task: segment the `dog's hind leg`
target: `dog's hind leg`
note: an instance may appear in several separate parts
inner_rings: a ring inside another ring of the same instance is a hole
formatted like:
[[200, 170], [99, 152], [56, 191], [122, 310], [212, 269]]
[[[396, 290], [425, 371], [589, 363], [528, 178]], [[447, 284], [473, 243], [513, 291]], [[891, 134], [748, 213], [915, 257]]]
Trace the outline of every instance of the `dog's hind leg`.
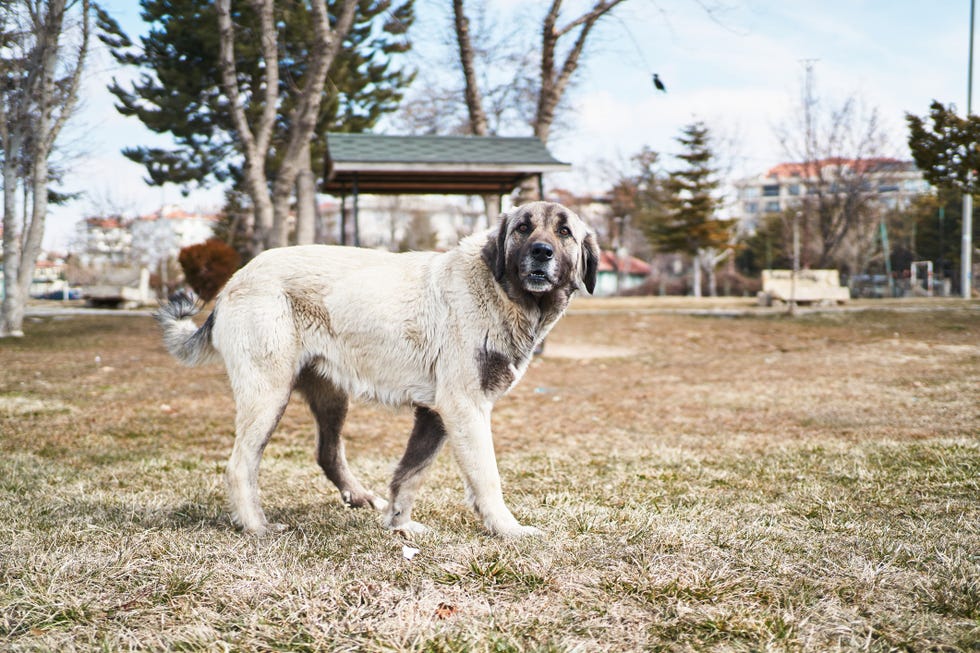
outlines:
[[258, 482], [260, 460], [265, 447], [284, 411], [289, 398], [290, 391], [288, 382], [278, 387], [284, 389], [275, 391], [268, 387], [264, 388], [233, 386], [236, 400], [236, 437], [226, 473], [233, 516], [233, 520], [247, 532], [256, 535], [264, 535], [270, 530], [283, 530], [282, 526], [269, 524], [260, 505]]
[[304, 395], [315, 418], [317, 429], [317, 461], [327, 477], [340, 491], [344, 503], [352, 507], [371, 507], [377, 510], [383, 510], [387, 502], [363, 487], [350, 469], [346, 458], [344, 445], [340, 435], [348, 407], [348, 396], [327, 379], [319, 375], [313, 369], [307, 368], [300, 373], [295, 387]]
[[384, 518], [385, 525], [394, 530], [403, 530], [411, 532], [424, 532], [425, 527], [411, 520], [411, 513], [415, 494], [422, 481], [425, 471], [437, 455], [446, 438], [446, 431], [439, 414], [427, 408], [419, 406], [415, 411], [415, 423], [405, 452], [395, 471], [390, 486], [391, 501]]

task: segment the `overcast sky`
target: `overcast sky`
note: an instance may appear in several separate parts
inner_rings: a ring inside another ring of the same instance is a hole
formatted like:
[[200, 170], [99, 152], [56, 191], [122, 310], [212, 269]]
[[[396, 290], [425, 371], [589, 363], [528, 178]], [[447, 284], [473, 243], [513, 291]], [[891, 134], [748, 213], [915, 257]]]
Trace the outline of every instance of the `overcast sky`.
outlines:
[[[799, 96], [805, 60], [812, 60], [816, 95], [828, 106], [854, 95], [866, 108], [877, 108], [890, 138], [889, 151], [906, 159], [904, 112], [925, 114], [932, 98], [966, 108], [970, 0], [658, 0], [626, 0], [597, 32], [569, 103], [568, 127], [555, 135], [549, 146], [558, 158], [573, 164], [573, 171], [548, 181], [576, 192], [602, 191], [607, 161], [622, 161], [645, 146], [668, 155], [679, 150], [674, 140], [682, 127], [699, 118], [715, 132], [736, 143], [726, 155], [736, 160], [735, 175], [756, 174], [787, 158], [774, 135], [774, 127], [790, 120]], [[110, 76], [120, 74], [106, 53], [95, 53], [85, 87], [83, 110], [68, 128], [65, 138], [74, 157], [64, 190], [85, 191], [87, 197], [52, 212], [44, 242], [50, 248], [65, 248], [77, 219], [113, 209], [132, 215], [150, 212], [164, 203], [181, 203], [186, 209], [215, 210], [221, 205], [221, 189], [199, 191], [184, 199], [176, 187], [149, 187], [142, 180], [143, 168], [127, 161], [119, 151], [128, 145], [168, 143], [115, 111], [105, 85]], [[527, 24], [527, 38], [534, 40], [545, 2], [493, 0], [494, 10], [504, 23]], [[436, 58], [432, 30], [443, 28], [448, 0], [419, 0], [418, 19], [426, 40], [415, 59]], [[132, 35], [142, 29], [135, 0], [106, 0], [102, 3]], [[657, 93], [650, 80], [655, 71], [664, 82], [668, 93]], [[567, 15], [587, 3], [568, 0]], [[704, 6], [716, 7], [709, 15]]]

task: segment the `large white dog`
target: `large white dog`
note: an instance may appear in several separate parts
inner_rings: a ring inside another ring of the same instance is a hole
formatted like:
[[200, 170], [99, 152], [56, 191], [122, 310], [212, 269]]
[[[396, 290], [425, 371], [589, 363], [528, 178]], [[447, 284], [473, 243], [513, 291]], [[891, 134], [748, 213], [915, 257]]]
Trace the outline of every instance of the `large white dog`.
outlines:
[[[349, 505], [382, 509], [387, 528], [418, 532], [425, 528], [411, 519], [413, 500], [427, 467], [448, 438], [467, 490], [467, 499], [492, 533], [505, 537], [536, 533], [537, 529], [519, 524], [505, 504], [493, 448], [490, 415], [493, 403], [522, 377], [535, 350], [565, 310], [572, 295], [583, 285], [591, 294], [596, 282], [598, 250], [594, 232], [572, 211], [555, 203], [533, 202], [503, 215], [497, 227], [468, 238], [450, 252], [397, 254], [345, 247], [305, 246], [266, 250], [234, 275], [219, 294], [214, 310], [199, 329], [190, 318], [196, 311], [190, 298], [177, 296], [158, 313], [167, 349], [184, 364], [196, 365], [220, 356], [226, 366], [236, 405], [236, 438], [226, 473], [235, 520], [249, 533], [264, 534], [270, 528], [259, 502], [258, 476], [260, 457], [295, 388], [304, 395], [317, 421], [318, 463]], [[390, 481], [390, 504], [364, 488], [348, 467], [340, 434], [350, 396], [391, 405], [414, 405], [415, 423], [406, 450]]]

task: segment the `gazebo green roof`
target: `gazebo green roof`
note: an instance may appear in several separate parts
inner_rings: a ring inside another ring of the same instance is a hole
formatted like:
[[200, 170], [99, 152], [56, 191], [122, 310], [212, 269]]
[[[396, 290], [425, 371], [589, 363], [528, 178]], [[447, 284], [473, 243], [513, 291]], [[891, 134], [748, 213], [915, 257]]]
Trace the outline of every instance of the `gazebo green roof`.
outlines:
[[539, 139], [532, 137], [428, 136], [399, 136], [395, 135], [330, 133], [322, 191], [344, 195], [355, 192], [366, 194], [410, 194], [414, 193], [479, 194], [508, 194], [526, 179], [548, 172], [569, 170], [570, 165], [556, 160]]

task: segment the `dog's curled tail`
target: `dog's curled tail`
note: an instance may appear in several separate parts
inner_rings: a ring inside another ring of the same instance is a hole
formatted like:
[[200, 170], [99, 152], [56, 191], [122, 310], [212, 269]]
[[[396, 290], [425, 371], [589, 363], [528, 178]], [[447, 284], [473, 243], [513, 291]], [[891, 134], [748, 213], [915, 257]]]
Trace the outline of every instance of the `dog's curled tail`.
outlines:
[[199, 312], [195, 302], [188, 294], [180, 292], [170, 297], [169, 302], [161, 307], [154, 316], [162, 328], [165, 347], [180, 363], [189, 366], [196, 366], [216, 360], [218, 356], [211, 339], [215, 315], [213, 311], [199, 329], [190, 318]]

